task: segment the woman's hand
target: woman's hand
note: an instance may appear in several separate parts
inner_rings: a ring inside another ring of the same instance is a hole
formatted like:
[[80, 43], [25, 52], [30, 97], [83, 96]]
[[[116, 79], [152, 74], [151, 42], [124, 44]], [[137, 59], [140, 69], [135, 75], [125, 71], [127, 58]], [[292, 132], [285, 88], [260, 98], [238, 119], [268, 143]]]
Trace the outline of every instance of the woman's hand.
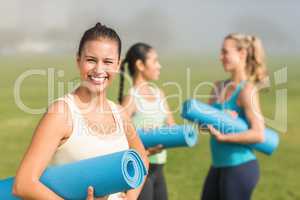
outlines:
[[238, 117], [238, 113], [236, 111], [228, 109], [226, 109], [225, 112], [226, 113], [228, 114], [235, 119], [236, 118]]
[[[86, 200], [108, 200], [108, 196], [99, 198], [94, 198], [94, 189], [91, 185], [90, 187], [89, 185], [87, 193], [87, 197]], [[124, 199], [119, 199], [122, 200]]]
[[206, 126], [208, 127], [209, 132], [212, 136], [216, 138], [216, 140], [220, 142], [224, 142], [226, 137], [226, 135], [220, 132], [211, 125]]
[[[222, 133], [216, 129], [211, 125], [207, 125], [208, 131], [213, 137], [215, 137], [216, 140], [220, 142], [225, 142], [226, 138], [226, 135], [223, 133]], [[238, 113], [236, 111], [230, 110], [225, 110], [226, 114], [227, 112], [231, 117], [236, 118], [238, 117]]]
[[199, 133], [203, 131], [206, 131], [204, 132], [208, 131], [208, 129], [206, 125], [198, 123], [197, 125]]
[[148, 156], [149, 156], [162, 152], [163, 148], [164, 150], [163, 145], [156, 145], [158, 146], [147, 148], [147, 150], [146, 151]]
[[86, 200], [94, 200], [94, 191], [93, 187], [89, 186], [91, 187], [88, 187], [87, 197]]

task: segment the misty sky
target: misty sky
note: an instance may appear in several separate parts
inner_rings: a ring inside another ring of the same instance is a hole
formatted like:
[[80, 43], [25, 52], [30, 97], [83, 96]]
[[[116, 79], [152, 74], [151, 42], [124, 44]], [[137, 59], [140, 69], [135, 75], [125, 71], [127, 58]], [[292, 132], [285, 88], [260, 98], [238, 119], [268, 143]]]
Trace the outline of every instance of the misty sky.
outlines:
[[91, 0], [87, 1], [65, 0], [54, 0], [50, 1], [36, 0], [15, 0], [7, 1], [1, 0], [0, 19], [0, 49], [10, 49], [21, 44], [22, 48], [26, 50], [33, 43], [48, 43], [48, 50], [67, 51], [71, 52], [76, 50], [81, 34], [92, 25], [99, 21], [114, 28], [120, 33], [125, 49], [132, 44], [140, 41], [149, 43], [154, 46], [161, 52], [169, 54], [183, 52], [196, 54], [203, 53], [210, 53], [218, 51], [224, 36], [231, 32], [243, 32], [257, 35], [261, 37], [267, 51], [271, 53], [288, 54], [300, 54], [300, 11], [300, 1], [296, 0], [275, 1], [267, 0], [255, 0], [251, 1], [237, 0], [229, 0], [225, 1], [217, 0], [192, 0], [180, 1], [172, 0], [161, 1], [155, 0], [151, 1], [141, 0], [113, 0], [107, 1]]

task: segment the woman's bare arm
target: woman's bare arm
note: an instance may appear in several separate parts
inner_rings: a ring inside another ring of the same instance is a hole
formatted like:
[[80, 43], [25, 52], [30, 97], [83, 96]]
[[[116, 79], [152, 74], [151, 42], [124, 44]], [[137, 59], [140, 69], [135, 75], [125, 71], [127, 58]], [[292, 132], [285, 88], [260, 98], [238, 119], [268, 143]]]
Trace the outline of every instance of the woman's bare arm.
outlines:
[[69, 123], [69, 116], [68, 109], [66, 103], [62, 101], [58, 101], [51, 105], [40, 121], [35, 131], [31, 142], [18, 169], [13, 189], [13, 193], [17, 196], [23, 199], [40, 200], [40, 199], [47, 200], [58, 200], [63, 199], [56, 194], [39, 181], [39, 179], [48, 164], [63, 138], [69, 133], [71, 132], [72, 127], [67, 125], [71, 123]]
[[[148, 170], [149, 166], [149, 162], [146, 151], [134, 127], [131, 122], [130, 118], [126, 112], [125, 111], [121, 111], [122, 119], [123, 119], [124, 127], [126, 134], [127, 139], [128, 141], [129, 147], [134, 149], [140, 154], [145, 165]], [[131, 190], [130, 189], [127, 193], [127, 196], [128, 200], [136, 200], [141, 192], [143, 184], [139, 188]], [[123, 109], [121, 108], [123, 107], [119, 107], [119, 110]]]
[[216, 130], [212, 127], [210, 127], [212, 134], [219, 140], [223, 142], [237, 143], [248, 144], [255, 143], [259, 143], [264, 141], [264, 122], [260, 108], [259, 97], [258, 91], [256, 90], [255, 86], [250, 83], [247, 83], [244, 88], [241, 92], [239, 97], [241, 105], [245, 112], [245, 114], [249, 123], [250, 128], [248, 130], [238, 134], [235, 133], [231, 134], [221, 134]]

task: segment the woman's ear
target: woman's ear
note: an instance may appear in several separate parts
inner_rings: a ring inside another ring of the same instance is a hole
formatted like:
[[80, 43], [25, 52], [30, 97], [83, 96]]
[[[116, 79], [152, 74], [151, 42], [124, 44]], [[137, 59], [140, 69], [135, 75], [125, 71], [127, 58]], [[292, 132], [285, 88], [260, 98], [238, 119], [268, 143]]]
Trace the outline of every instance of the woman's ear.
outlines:
[[77, 53], [76, 58], [76, 62], [78, 69], [80, 65], [80, 57]]
[[242, 49], [239, 51], [240, 55], [240, 59], [242, 60], [246, 60], [247, 56], [247, 52], [246, 49]]
[[140, 71], [144, 71], [145, 67], [144, 62], [143, 64], [142, 60], [138, 59], [136, 62], [137, 69]]

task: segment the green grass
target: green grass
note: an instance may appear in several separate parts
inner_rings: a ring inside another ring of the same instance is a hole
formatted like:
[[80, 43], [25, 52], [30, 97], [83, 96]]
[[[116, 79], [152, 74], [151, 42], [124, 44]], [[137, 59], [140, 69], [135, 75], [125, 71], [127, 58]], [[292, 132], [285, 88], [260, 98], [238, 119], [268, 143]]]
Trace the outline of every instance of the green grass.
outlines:
[[[288, 66], [288, 83], [281, 85], [276, 88], [273, 84], [269, 91], [262, 93], [261, 100], [264, 114], [270, 118], [274, 117], [275, 97], [275, 91], [279, 88], [288, 88], [288, 132], [280, 134], [281, 142], [278, 150], [273, 156], [269, 157], [257, 153], [260, 163], [261, 177], [253, 199], [258, 200], [270, 199], [275, 200], [293, 200], [300, 199], [300, 175], [299, 170], [300, 162], [299, 155], [300, 127], [297, 121], [298, 117], [300, 96], [298, 95], [299, 89], [297, 84], [300, 74], [297, 64], [300, 64], [300, 59], [286, 57], [269, 59], [270, 75], [273, 83], [273, 72], [284, 66]], [[65, 84], [69, 81], [78, 79], [78, 74], [73, 57], [48, 57], [44, 56], [40, 57], [26, 56], [28, 57], [7, 57], [1, 59], [0, 100], [0, 178], [14, 175], [21, 159], [30, 141], [32, 134], [41, 114], [34, 115], [24, 112], [16, 105], [13, 92], [15, 81], [26, 69], [45, 69], [52, 66], [57, 70], [64, 70], [64, 77], [56, 77], [55, 96], [59, 96], [57, 89], [57, 82]], [[209, 139], [209, 135], [201, 135], [199, 145], [192, 149], [174, 149], [168, 151], [168, 162], [165, 169], [170, 197], [171, 200], [178, 200], [185, 199], [194, 200], [199, 199], [200, 192], [210, 164]], [[174, 81], [182, 87], [182, 100], [191, 97], [193, 90], [199, 82], [217, 80], [225, 77], [221, 67], [214, 57], [200, 57], [198, 58], [178, 58], [161, 60], [163, 65], [161, 79], [158, 83], [167, 94], [176, 94], [177, 89], [174, 85], [164, 86], [165, 81]], [[41, 108], [47, 106], [47, 81], [46, 76], [33, 76], [24, 80], [21, 89], [21, 97], [25, 105], [34, 108]], [[118, 85], [117, 79], [110, 89], [109, 96], [116, 101]], [[178, 108], [179, 100], [171, 97], [169, 102], [172, 109]], [[199, 90], [197, 94], [207, 94], [210, 88], [206, 87]], [[178, 123], [182, 123], [177, 110], [174, 115]], [[186, 67], [190, 67], [190, 80], [187, 80]]]

